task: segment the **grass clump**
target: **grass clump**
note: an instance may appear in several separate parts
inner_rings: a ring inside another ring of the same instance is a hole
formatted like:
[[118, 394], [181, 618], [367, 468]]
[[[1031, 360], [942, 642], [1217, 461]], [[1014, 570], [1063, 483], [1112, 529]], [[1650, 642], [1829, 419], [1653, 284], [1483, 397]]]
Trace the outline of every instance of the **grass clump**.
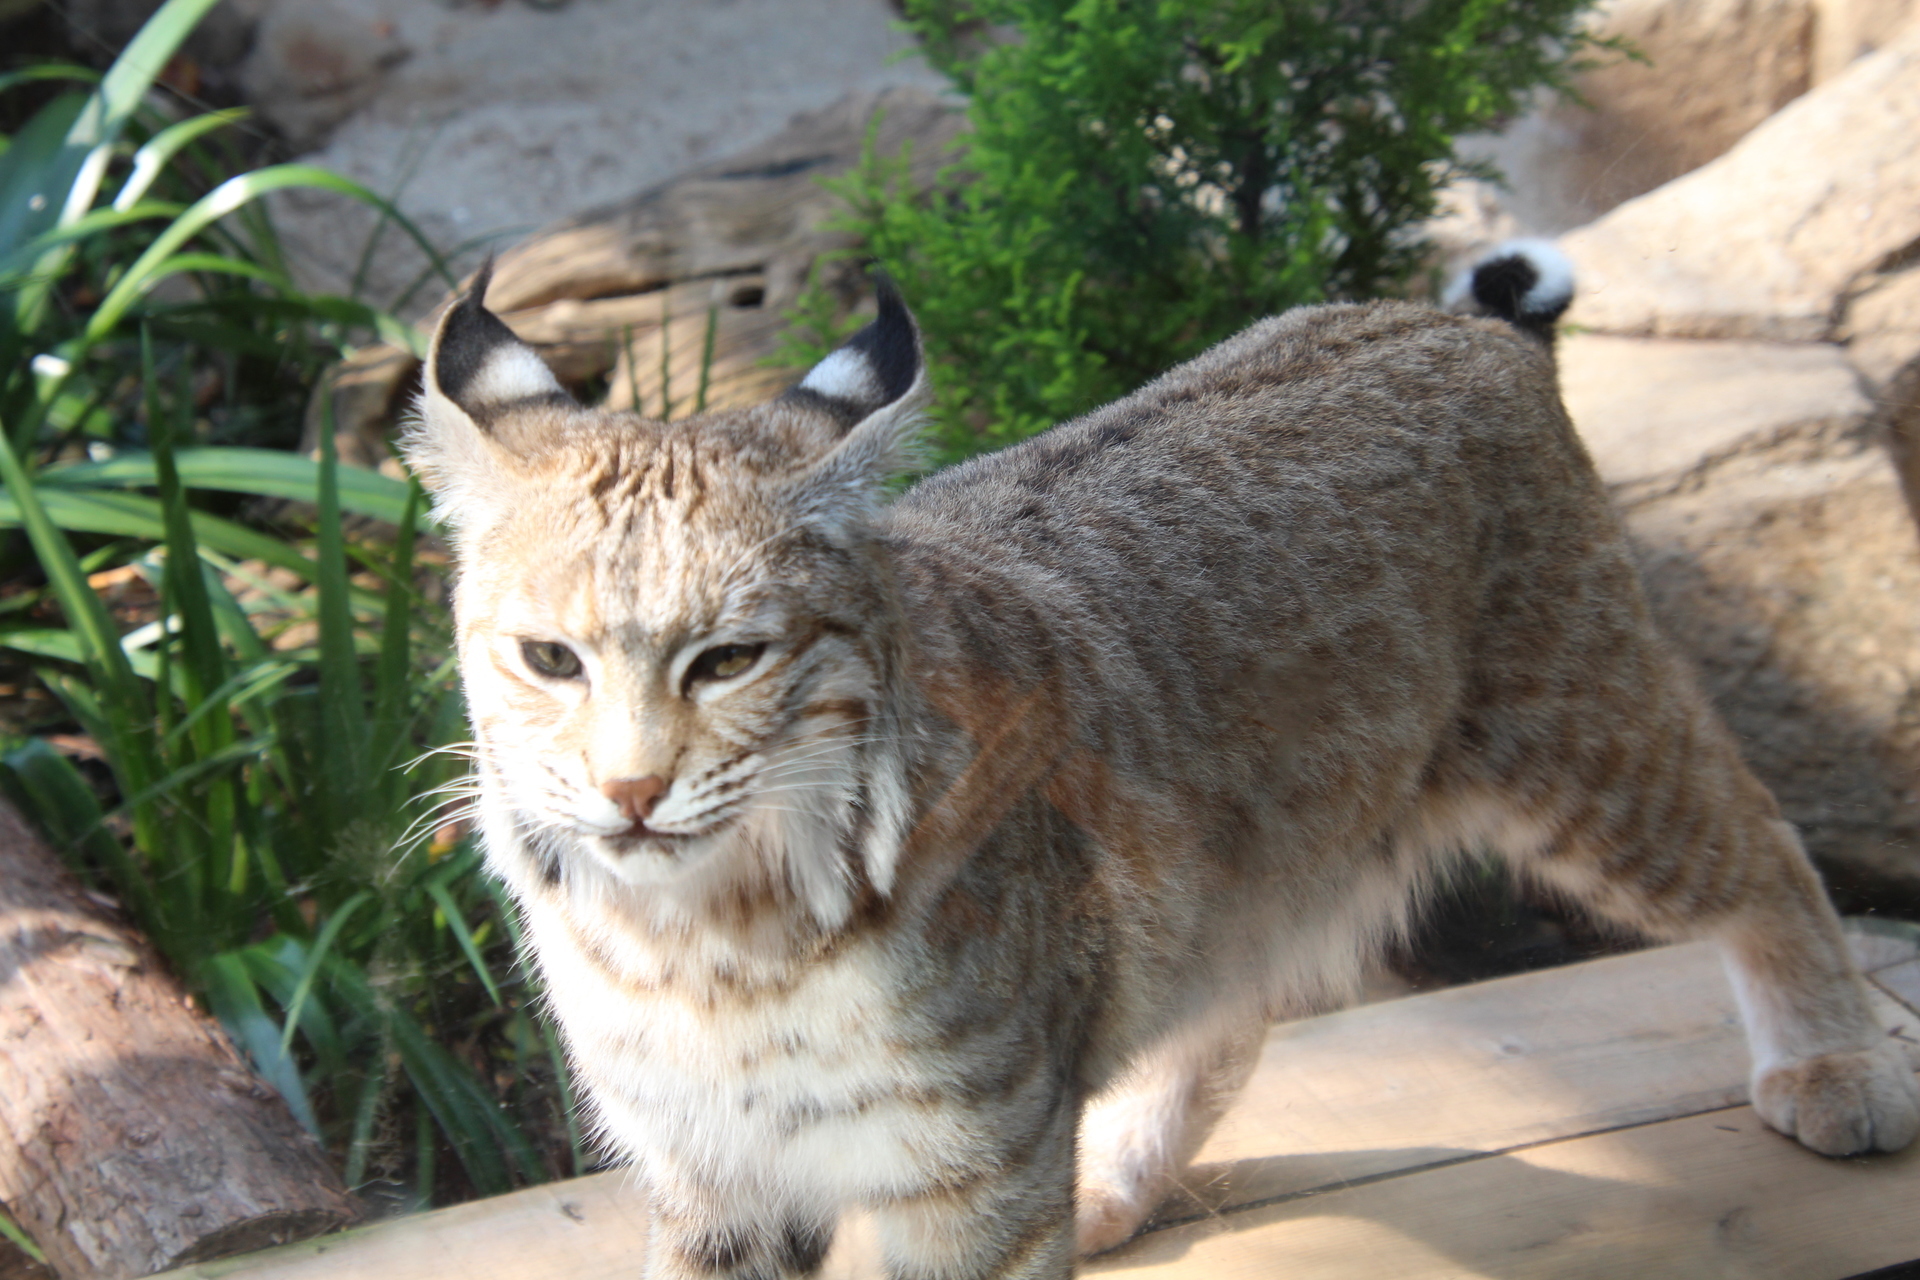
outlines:
[[[408, 481], [338, 467], [328, 423], [317, 460], [244, 443], [288, 442], [316, 373], [355, 343], [377, 335], [421, 349], [415, 330], [355, 300], [304, 294], [290, 278], [260, 198], [274, 190], [315, 186], [366, 201], [418, 239], [390, 205], [352, 182], [304, 165], [236, 173], [217, 141], [235, 113], [184, 114], [152, 92], [156, 76], [214, 0], [168, 0], [104, 76], [74, 66], [30, 67], [0, 81], [68, 84], [6, 138], [0, 168], [0, 644], [58, 698], [58, 727], [100, 761], [82, 768], [39, 735], [0, 743], [0, 781], [46, 829], [80, 875], [117, 898], [305, 1123], [340, 1155], [350, 1184], [388, 1181], [408, 1204], [494, 1191], [585, 1167], [584, 1147], [568, 1116], [564, 1064], [527, 978], [511, 966], [513, 922], [455, 818], [465, 792], [464, 723], [433, 555], [422, 553], [423, 495]], [[263, 525], [245, 505], [254, 498], [296, 499], [311, 516]]]

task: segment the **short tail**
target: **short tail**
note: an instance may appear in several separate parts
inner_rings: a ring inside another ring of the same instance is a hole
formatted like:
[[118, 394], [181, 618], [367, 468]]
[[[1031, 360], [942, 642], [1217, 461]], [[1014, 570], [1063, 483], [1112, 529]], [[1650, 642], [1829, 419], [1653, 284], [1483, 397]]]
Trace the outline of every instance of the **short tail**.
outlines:
[[1573, 302], [1574, 279], [1571, 261], [1553, 242], [1537, 239], [1522, 239], [1506, 242], [1478, 261], [1469, 272], [1449, 289], [1446, 301], [1450, 309], [1463, 309], [1499, 318], [1551, 345], [1555, 324]]

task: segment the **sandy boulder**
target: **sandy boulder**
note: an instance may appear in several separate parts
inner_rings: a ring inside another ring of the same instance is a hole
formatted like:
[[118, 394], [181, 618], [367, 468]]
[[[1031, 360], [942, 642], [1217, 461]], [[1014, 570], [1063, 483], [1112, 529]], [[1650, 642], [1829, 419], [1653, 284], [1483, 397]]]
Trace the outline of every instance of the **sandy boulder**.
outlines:
[[1601, 8], [1593, 25], [1597, 35], [1628, 40], [1645, 60], [1598, 54], [1600, 65], [1575, 78], [1581, 102], [1551, 101], [1496, 135], [1469, 140], [1469, 154], [1496, 162], [1510, 181], [1507, 201], [1515, 217], [1532, 232], [1556, 233], [1582, 224], [1723, 154], [1744, 135], [1810, 86], [1816, 19], [1815, 0], [1615, 0]]
[[1875, 389], [1888, 385], [1903, 366], [1920, 356], [1920, 267], [1910, 266], [1903, 270], [1876, 274], [1863, 279], [1848, 299], [1837, 337], [1846, 342], [1851, 362]]
[[1877, 418], [1841, 351], [1833, 345], [1682, 341], [1577, 335], [1564, 342], [1563, 373], [1569, 408], [1628, 525], [1659, 622], [1698, 664], [1705, 687], [1740, 739], [1748, 759], [1804, 835], [1844, 905], [1920, 908], [1920, 546], [1894, 466], [1879, 443]]
[[251, 105], [298, 150], [314, 146], [353, 111], [373, 100], [387, 71], [409, 57], [413, 49], [401, 36], [393, 0], [304, 0], [299, 4], [279, 3], [267, 11], [255, 33], [252, 49], [241, 68], [241, 83]]
[[1810, 340], [1830, 336], [1837, 304], [1855, 281], [1892, 263], [1920, 238], [1920, 26], [1914, 23], [1894, 43], [1855, 62], [1831, 82], [1798, 99], [1759, 126], [1719, 159], [1562, 238], [1581, 276], [1581, 292], [1569, 317], [1574, 324], [1605, 332], [1642, 335]]
[[[350, 33], [355, 43], [390, 26], [389, 44], [343, 44], [341, 89], [284, 87], [277, 111], [316, 122], [347, 100], [365, 99], [305, 158], [395, 197], [435, 244], [470, 270], [488, 247], [503, 247], [544, 226], [664, 182], [772, 138], [798, 113], [820, 110], [851, 92], [943, 83], [923, 62], [889, 60], [910, 47], [887, 0], [626, 0], [448, 5], [441, 0], [310, 0], [380, 17]], [[415, 318], [439, 296], [435, 287], [400, 296], [421, 273], [423, 256], [391, 228], [378, 235], [373, 211], [336, 197], [292, 191], [275, 204], [277, 224], [295, 249], [304, 283], [340, 293], [359, 285], [365, 297]], [[311, 1], [276, 0], [291, 27]], [[411, 51], [402, 62], [381, 63], [396, 47]], [[287, 58], [264, 41], [258, 56]]]

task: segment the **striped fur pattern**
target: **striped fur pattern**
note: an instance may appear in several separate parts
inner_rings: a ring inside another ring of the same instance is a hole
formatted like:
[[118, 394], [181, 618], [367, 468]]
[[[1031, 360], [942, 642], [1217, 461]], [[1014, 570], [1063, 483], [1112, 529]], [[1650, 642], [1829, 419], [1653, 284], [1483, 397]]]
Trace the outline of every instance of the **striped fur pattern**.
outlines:
[[[899, 1278], [1056, 1277], [1140, 1227], [1250, 1069], [1266, 1020], [1333, 1006], [1462, 852], [1488, 848], [1611, 920], [1659, 936], [1717, 938], [1748, 1018], [1759, 1110], [1773, 1126], [1830, 1155], [1905, 1146], [1917, 1129], [1913, 1079], [1874, 1023], [1825, 897], [1794, 835], [1649, 619], [1621, 533], [1561, 406], [1542, 314], [1463, 319], [1405, 304], [1311, 307], [1265, 321], [1122, 401], [886, 500], [927, 388], [911, 317], [890, 294], [877, 321], [776, 402], [668, 424], [578, 407], [482, 304], [484, 277], [440, 325], [410, 454], [456, 533], [460, 659], [472, 714], [487, 857], [514, 896], [601, 1135], [649, 1187], [655, 1216], [647, 1276], [760, 1280], [815, 1271], [843, 1208], [866, 1207]], [[1540, 295], [1508, 266], [1508, 300]]]

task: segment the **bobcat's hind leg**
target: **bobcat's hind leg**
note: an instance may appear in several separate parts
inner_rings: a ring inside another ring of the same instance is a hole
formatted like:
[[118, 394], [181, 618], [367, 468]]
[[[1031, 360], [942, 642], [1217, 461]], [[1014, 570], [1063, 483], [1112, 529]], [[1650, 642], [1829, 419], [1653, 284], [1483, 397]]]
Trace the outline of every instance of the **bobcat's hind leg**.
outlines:
[[1739, 759], [1730, 737], [1690, 687], [1675, 687], [1611, 760], [1640, 760], [1639, 769], [1609, 769], [1610, 785], [1561, 794], [1533, 814], [1542, 837], [1519, 864], [1611, 920], [1665, 939], [1710, 938], [1719, 946], [1744, 1020], [1753, 1060], [1752, 1105], [1769, 1125], [1826, 1156], [1900, 1150], [1920, 1135], [1920, 1090], [1899, 1046], [1885, 1034], [1872, 1013], [1864, 981], [1851, 965], [1836, 915], [1801, 844], [1770, 796]]
[[1792, 830], [1783, 822], [1774, 821], [1776, 839], [1785, 850], [1784, 867], [1801, 883], [1714, 930], [1747, 1030], [1753, 1055], [1752, 1102], [1766, 1123], [1819, 1153], [1836, 1156], [1903, 1149], [1920, 1134], [1920, 1091], [1899, 1044], [1884, 1034], [1872, 1015], [1863, 981], [1854, 972], [1835, 918]]
[[1098, 1253], [1121, 1244], [1135, 1234], [1176, 1185], [1176, 1179], [1253, 1071], [1265, 1029], [1262, 1019], [1248, 1014], [1224, 1030], [1214, 1018], [1175, 1033], [1139, 1057], [1125, 1074], [1088, 1102], [1080, 1123], [1076, 1209], [1076, 1244], [1081, 1255]]

